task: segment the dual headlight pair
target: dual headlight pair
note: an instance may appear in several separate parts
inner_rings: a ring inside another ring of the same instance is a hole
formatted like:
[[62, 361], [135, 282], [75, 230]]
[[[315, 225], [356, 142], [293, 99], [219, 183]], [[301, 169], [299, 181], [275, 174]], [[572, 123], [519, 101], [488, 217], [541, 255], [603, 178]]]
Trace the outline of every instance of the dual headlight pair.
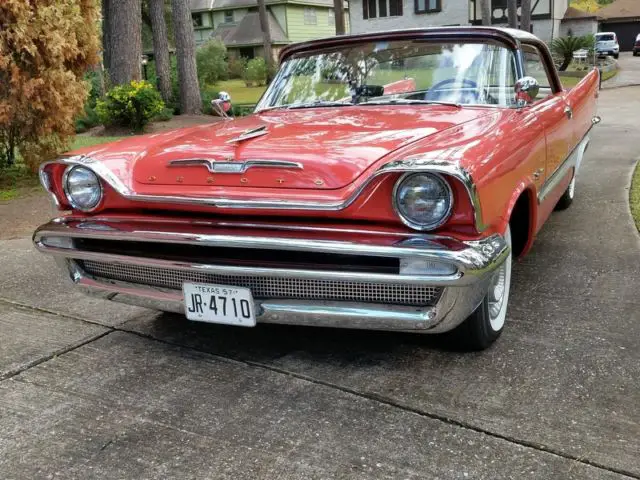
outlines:
[[[453, 197], [450, 185], [441, 175], [430, 173], [409, 173], [402, 176], [395, 185], [393, 195], [393, 205], [400, 219], [408, 226], [417, 230], [430, 230], [436, 228], [444, 223], [451, 213], [453, 204]], [[93, 171], [85, 167], [76, 165], [68, 168], [65, 172], [63, 179], [63, 189], [70, 204], [73, 208], [83, 211], [90, 211], [96, 208], [102, 199], [103, 192], [100, 180]]]

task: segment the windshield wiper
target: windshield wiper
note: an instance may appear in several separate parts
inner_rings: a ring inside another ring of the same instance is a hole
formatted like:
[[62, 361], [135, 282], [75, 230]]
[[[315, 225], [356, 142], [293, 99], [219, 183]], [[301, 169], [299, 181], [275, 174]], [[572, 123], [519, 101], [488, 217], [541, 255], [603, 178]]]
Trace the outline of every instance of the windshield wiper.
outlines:
[[325, 107], [348, 106], [353, 106], [353, 103], [349, 102], [339, 101], [316, 101], [312, 102], [296, 104], [284, 105], [283, 107], [290, 109], [301, 109], [306, 108]]
[[440, 105], [451, 106], [456, 108], [460, 108], [463, 106], [461, 104], [452, 102], [434, 101], [429, 100], [409, 99], [391, 99], [387, 100], [382, 100], [361, 102], [360, 104], [371, 105], [412, 105], [417, 104], [436, 105]]

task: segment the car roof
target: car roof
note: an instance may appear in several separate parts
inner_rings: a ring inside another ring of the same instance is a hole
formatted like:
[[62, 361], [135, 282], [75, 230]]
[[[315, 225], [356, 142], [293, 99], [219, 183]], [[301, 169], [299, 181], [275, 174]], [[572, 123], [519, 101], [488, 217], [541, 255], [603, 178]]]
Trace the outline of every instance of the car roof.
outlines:
[[447, 27], [435, 27], [389, 30], [375, 32], [327, 37], [289, 45], [282, 49], [280, 53], [280, 61], [282, 61], [293, 53], [318, 48], [337, 46], [344, 43], [372, 40], [372, 41], [389, 40], [395, 39], [400, 40], [418, 37], [427, 38], [431, 37], [440, 39], [449, 37], [454, 38], [466, 38], [491, 39], [503, 42], [514, 48], [518, 47], [520, 42], [539, 46], [544, 45], [540, 39], [531, 33], [521, 30], [511, 28], [476, 26], [451, 26]]

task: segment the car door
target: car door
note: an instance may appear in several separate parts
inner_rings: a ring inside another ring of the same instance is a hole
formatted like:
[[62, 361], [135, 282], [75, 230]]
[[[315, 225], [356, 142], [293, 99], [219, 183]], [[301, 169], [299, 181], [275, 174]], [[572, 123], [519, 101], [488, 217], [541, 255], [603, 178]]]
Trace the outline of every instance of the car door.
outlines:
[[540, 86], [540, 91], [531, 108], [536, 113], [538, 120], [543, 126], [546, 138], [546, 163], [544, 167], [544, 171], [539, 173], [538, 180], [542, 180], [542, 184], [551, 177], [568, 156], [577, 143], [572, 122], [572, 113], [571, 108], [567, 101], [566, 95], [564, 91], [553, 92], [549, 73], [546, 64], [535, 46], [523, 45], [523, 51], [525, 74], [536, 79]]

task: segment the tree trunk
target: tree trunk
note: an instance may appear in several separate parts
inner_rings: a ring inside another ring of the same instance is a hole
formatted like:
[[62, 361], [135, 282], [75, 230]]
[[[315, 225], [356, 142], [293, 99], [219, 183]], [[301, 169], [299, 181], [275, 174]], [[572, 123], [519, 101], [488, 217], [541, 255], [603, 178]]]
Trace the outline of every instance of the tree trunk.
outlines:
[[343, 35], [346, 33], [345, 24], [344, 8], [344, 4], [343, 0], [334, 0], [335, 25], [336, 35]]
[[517, 0], [507, 0], [508, 26], [511, 28], [518, 28], [517, 2]]
[[182, 114], [196, 114], [201, 112], [202, 104], [198, 81], [196, 60], [195, 53], [195, 44], [192, 18], [187, 0], [172, 0], [172, 11], [176, 51], [180, 98], [180, 108]]
[[164, 0], [149, 0], [149, 13], [152, 29], [154, 54], [155, 68], [158, 81], [158, 88], [165, 103], [169, 103], [171, 100], [172, 90], [171, 86], [170, 69], [169, 48], [167, 30], [164, 14]]
[[109, 0], [102, 0], [102, 32], [103, 54], [103, 64], [105, 69], [108, 69], [110, 64], [110, 58], [111, 48], [109, 36]]
[[133, 80], [141, 80], [141, 59], [142, 55], [141, 36], [141, 0], [109, 0], [107, 14], [108, 36], [110, 53], [109, 58], [109, 76], [112, 85], [118, 85], [127, 83]]
[[98, 82], [99, 96], [102, 97], [106, 92], [105, 84], [104, 79], [104, 72], [102, 63], [98, 63], [90, 67], [90, 69], [98, 78]]
[[531, 0], [522, 0], [521, 7], [521, 15], [520, 28], [530, 33], [531, 29]]
[[492, 17], [491, 4], [491, 0], [480, 0], [482, 24], [485, 26], [489, 26], [492, 25]]
[[267, 66], [267, 80], [269, 83], [275, 70], [271, 42], [271, 38], [268, 19], [268, 14], [265, 3], [265, 0], [257, 0], [258, 2], [260, 24], [263, 37], [263, 41], [264, 55]]

